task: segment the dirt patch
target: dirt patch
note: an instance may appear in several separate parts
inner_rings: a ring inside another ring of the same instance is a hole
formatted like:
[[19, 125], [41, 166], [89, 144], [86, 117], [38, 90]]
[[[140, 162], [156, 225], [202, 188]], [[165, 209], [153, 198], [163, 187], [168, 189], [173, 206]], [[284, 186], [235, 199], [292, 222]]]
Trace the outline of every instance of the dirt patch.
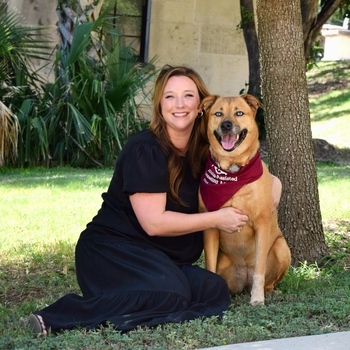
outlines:
[[350, 84], [348, 81], [340, 80], [326, 80], [323, 82], [316, 81], [311, 79], [308, 83], [308, 87], [309, 95], [310, 98], [317, 98], [332, 91], [339, 90], [350, 89]]
[[[337, 148], [329, 143], [325, 140], [321, 139], [313, 139], [314, 150], [315, 156], [316, 161], [329, 162], [340, 164], [350, 164], [350, 149], [346, 149], [342, 148], [342, 149]], [[268, 149], [268, 144], [266, 140], [260, 140], [260, 148], [261, 156], [263, 159], [268, 157], [269, 147]]]
[[317, 98], [323, 95], [335, 90], [339, 90], [350, 89], [350, 82], [349, 78], [350, 74], [350, 61], [340, 61], [335, 64], [324, 67], [321, 71], [316, 67], [311, 70], [307, 73], [307, 83], [309, 95], [310, 98]]

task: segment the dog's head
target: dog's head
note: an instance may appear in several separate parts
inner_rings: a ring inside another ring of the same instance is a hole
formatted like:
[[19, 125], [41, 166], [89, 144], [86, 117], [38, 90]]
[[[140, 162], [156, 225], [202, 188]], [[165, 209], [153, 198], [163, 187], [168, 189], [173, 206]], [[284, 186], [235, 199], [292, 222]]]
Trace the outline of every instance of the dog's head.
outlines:
[[238, 97], [230, 97], [208, 96], [201, 103], [200, 108], [206, 113], [208, 121], [208, 127], [207, 131], [210, 144], [211, 153], [223, 169], [228, 169], [233, 164], [240, 166], [245, 166], [256, 153], [259, 147], [258, 138], [258, 128], [255, 120], [256, 112], [261, 105], [258, 99], [251, 95], [246, 94]]

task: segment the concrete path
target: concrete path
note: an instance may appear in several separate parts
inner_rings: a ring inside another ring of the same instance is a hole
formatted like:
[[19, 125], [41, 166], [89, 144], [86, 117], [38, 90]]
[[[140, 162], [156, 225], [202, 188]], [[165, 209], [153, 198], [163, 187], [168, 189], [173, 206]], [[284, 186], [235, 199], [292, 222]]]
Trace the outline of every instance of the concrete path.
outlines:
[[205, 350], [213, 349], [218, 350], [350, 350], [350, 331], [348, 332], [342, 332], [325, 334], [319, 335], [290, 338], [245, 343], [235, 344], [210, 348], [205, 348]]

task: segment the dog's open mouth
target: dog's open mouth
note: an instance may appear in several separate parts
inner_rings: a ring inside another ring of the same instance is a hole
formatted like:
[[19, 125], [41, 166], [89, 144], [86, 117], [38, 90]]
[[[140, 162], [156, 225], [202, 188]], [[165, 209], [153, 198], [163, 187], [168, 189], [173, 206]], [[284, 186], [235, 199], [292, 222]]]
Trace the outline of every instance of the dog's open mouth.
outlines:
[[221, 145], [224, 150], [230, 152], [237, 148], [244, 140], [247, 134], [247, 129], [243, 129], [239, 134], [235, 134], [231, 132], [226, 132], [221, 135], [216, 131], [214, 131], [214, 134], [216, 138]]

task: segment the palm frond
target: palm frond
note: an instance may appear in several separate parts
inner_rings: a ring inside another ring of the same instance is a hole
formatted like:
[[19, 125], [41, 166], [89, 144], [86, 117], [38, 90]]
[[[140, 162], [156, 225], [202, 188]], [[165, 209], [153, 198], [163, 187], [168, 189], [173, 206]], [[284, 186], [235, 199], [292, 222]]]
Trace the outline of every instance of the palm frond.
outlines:
[[3, 164], [10, 161], [14, 161], [17, 157], [17, 150], [18, 132], [19, 126], [17, 117], [15, 116], [7, 106], [0, 101], [0, 166], [3, 166]]
[[0, 13], [0, 59], [18, 63], [20, 67], [24, 68], [35, 59], [46, 60], [50, 58], [52, 49], [50, 45], [51, 41], [45, 37], [45, 31], [49, 28], [41, 27], [33, 27], [23, 26], [21, 17], [13, 11], [7, 12], [3, 9]]

